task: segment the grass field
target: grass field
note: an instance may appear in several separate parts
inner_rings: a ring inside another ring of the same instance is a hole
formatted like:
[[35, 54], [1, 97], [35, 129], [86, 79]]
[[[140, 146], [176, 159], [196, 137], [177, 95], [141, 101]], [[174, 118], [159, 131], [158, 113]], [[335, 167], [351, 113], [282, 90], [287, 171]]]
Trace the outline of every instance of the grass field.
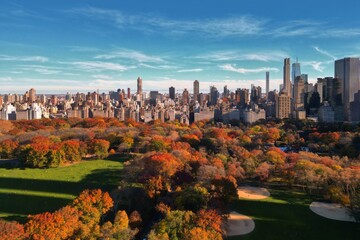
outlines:
[[70, 166], [48, 169], [21, 169], [17, 168], [13, 169], [8, 169], [0, 165], [0, 217], [9, 220], [13, 220], [24, 221], [28, 214], [34, 214], [47, 211], [53, 211], [69, 203], [83, 190], [87, 188], [91, 189], [98, 188], [105, 190], [110, 190], [117, 187], [121, 177], [122, 159], [116, 160], [94, 160], [84, 161]]
[[305, 239], [328, 240], [346, 240], [359, 239], [360, 233], [360, 224], [326, 219], [313, 213], [309, 208], [309, 204], [315, 200], [320, 200], [315, 196], [310, 196], [303, 193], [287, 190], [270, 190], [272, 197], [262, 200], [238, 200], [232, 205], [232, 210], [249, 216], [253, 218], [255, 222], [255, 230], [251, 233], [247, 235], [236, 237], [230, 237], [229, 240], [240, 239], [244, 240], [249, 239], [253, 240], [268, 239], [272, 239], [301, 240]]

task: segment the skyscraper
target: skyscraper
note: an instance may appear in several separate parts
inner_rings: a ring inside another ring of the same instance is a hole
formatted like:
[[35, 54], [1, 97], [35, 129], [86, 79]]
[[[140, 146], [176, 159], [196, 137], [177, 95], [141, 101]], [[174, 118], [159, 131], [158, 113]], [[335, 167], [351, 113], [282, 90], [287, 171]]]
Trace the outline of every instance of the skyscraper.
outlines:
[[217, 104], [218, 96], [219, 98], [219, 93], [216, 87], [214, 86], [210, 86], [210, 98], [209, 96], [210, 105], [215, 105]]
[[294, 91], [293, 89], [294, 95], [294, 100], [295, 110], [302, 110], [304, 107], [304, 95], [305, 83], [301, 76], [297, 76], [294, 82]]
[[290, 72], [290, 58], [286, 58], [284, 59], [283, 76], [283, 87], [282, 92], [286, 94], [290, 97], [292, 96], [291, 91], [292, 93], [291, 89]]
[[194, 102], [199, 101], [199, 81], [197, 80], [195, 80], [193, 84], [194, 92]]
[[175, 89], [172, 85], [169, 89], [169, 98], [173, 100], [175, 99]]
[[189, 104], [189, 93], [187, 89], [185, 88], [182, 95], [183, 100], [183, 104], [185, 105]]
[[269, 80], [270, 76], [270, 73], [268, 72], [266, 72], [266, 100], [268, 101], [269, 86], [269, 84], [270, 78]]
[[348, 121], [352, 121], [357, 120], [352, 118], [352, 115], [356, 116], [360, 110], [355, 108], [351, 109], [350, 107], [355, 100], [355, 96], [360, 90], [360, 58], [346, 58], [340, 59], [335, 61], [335, 78], [339, 78], [341, 83], [340, 89], [342, 93], [342, 102], [344, 106], [344, 120]]
[[292, 65], [292, 80], [291, 78], [293, 85], [295, 82], [296, 77], [301, 76], [300, 63], [299, 64], [297, 60], [295, 64], [294, 62]]
[[33, 88], [32, 87], [29, 91], [29, 102], [32, 103], [36, 101], [36, 90]]
[[142, 99], [142, 79], [143, 78], [139, 77], [137, 79], [137, 94], [140, 98], [141, 101]]

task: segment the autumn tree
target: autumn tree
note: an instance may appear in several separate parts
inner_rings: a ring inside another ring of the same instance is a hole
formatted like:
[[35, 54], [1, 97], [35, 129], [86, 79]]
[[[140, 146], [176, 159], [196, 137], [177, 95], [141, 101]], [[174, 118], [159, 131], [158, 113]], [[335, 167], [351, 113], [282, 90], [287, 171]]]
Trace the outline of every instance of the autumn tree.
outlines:
[[137, 230], [131, 230], [129, 226], [129, 219], [127, 213], [124, 211], [118, 211], [115, 217], [114, 222], [115, 223], [108, 222], [104, 223], [101, 227], [100, 231], [101, 237], [101, 239], [114, 239], [130, 240], [134, 238], [137, 232]]
[[10, 139], [8, 139], [0, 142], [0, 159], [5, 158], [12, 158], [14, 157], [14, 153], [18, 146], [19, 146], [18, 142], [14, 141]]
[[82, 239], [93, 237], [98, 237], [100, 234], [100, 227], [99, 225], [102, 215], [108, 212], [113, 205], [113, 201], [107, 192], [103, 192], [99, 189], [94, 190], [86, 190], [81, 193], [73, 202], [72, 206], [76, 208], [81, 214], [80, 219], [79, 229], [76, 233], [76, 236]]
[[27, 236], [25, 233], [23, 225], [18, 223], [19, 222], [11, 221], [6, 221], [2, 219], [0, 219], [0, 235], [2, 240], [22, 240], [26, 238]]
[[109, 141], [101, 139], [92, 139], [88, 144], [89, 154], [93, 154], [94, 155], [98, 158], [103, 159], [107, 157], [108, 157], [109, 153], [108, 152], [110, 145]]
[[46, 212], [29, 217], [29, 221], [25, 224], [25, 228], [26, 232], [30, 237], [30, 239], [38, 240], [45, 239], [67, 239], [73, 236], [74, 232], [78, 229], [79, 216], [80, 214], [77, 209], [70, 206], [67, 206], [53, 213]]

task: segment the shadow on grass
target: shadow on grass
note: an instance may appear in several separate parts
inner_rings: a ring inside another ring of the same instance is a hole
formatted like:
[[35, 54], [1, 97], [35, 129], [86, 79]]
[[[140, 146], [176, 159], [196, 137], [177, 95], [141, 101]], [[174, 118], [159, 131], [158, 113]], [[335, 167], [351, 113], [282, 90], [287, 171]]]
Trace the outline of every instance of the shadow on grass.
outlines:
[[[93, 170], [80, 181], [76, 182], [53, 180], [25, 179], [21, 179], [4, 177], [0, 177], [0, 189], [8, 189], [10, 193], [0, 193], [0, 213], [15, 214], [12, 216], [4, 217], [8, 220], [17, 220], [24, 221], [24, 217], [18, 215], [22, 215], [35, 214], [48, 211], [54, 211], [72, 202], [73, 201], [65, 196], [56, 196], [52, 197], [47, 195], [52, 193], [72, 195], [76, 196], [85, 189], [95, 189], [99, 188], [105, 191], [110, 191], [118, 186], [122, 175], [122, 169], [114, 168], [110, 168], [106, 169], [99, 169]], [[37, 195], [35, 195], [30, 192], [28, 194], [16, 193], [11, 193], [10, 191], [38, 191]], [[44, 192], [44, 196], [40, 196], [42, 192]], [[112, 159], [111, 161], [120, 161], [118, 160]]]
[[[309, 209], [309, 205], [316, 196], [309, 195], [299, 192], [280, 190], [270, 190], [271, 194], [271, 198], [259, 201], [243, 200], [238, 200], [233, 203], [231, 209], [238, 212], [249, 216], [253, 218], [256, 226], [254, 231], [248, 235], [228, 238], [229, 239], [288, 239], [292, 240], [313, 239], [322, 239], [326, 240], [335, 239], [359, 239], [360, 229], [360, 225], [355, 223], [344, 222], [326, 219], [315, 214]], [[278, 200], [283, 200], [283, 202], [275, 202]]]

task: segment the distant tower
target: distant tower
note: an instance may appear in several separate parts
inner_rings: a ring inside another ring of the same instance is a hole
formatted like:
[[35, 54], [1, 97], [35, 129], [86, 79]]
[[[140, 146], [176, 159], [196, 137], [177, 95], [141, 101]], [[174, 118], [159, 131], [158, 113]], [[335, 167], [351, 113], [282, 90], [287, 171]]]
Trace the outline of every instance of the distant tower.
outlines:
[[268, 101], [269, 86], [270, 77], [270, 73], [268, 72], [266, 72], [266, 100]]
[[292, 94], [290, 93], [292, 92], [291, 89], [290, 72], [290, 58], [286, 58], [284, 59], [283, 76], [283, 87], [282, 91], [290, 97], [291, 97]]
[[32, 103], [36, 101], [36, 90], [33, 88], [32, 87], [29, 91], [29, 102]]
[[299, 64], [297, 59], [295, 64], [294, 62], [292, 65], [292, 76], [291, 81], [292, 79], [292, 84], [296, 83], [295, 82], [296, 77], [301, 76], [300, 63]]
[[189, 104], [189, 93], [187, 89], [185, 88], [182, 95], [183, 99], [183, 105]]
[[199, 101], [199, 81], [197, 80], [195, 80], [193, 84], [194, 92], [194, 99], [195, 103], [197, 101]]
[[142, 98], [142, 78], [140, 77], [138, 77], [137, 82], [137, 96], [138, 94], [141, 100]]
[[169, 89], [169, 98], [173, 100], [175, 99], [175, 89], [172, 85]]
[[305, 87], [305, 83], [301, 76], [297, 76], [295, 80], [294, 87], [294, 100], [295, 110], [303, 109], [304, 107], [304, 99]]
[[131, 97], [131, 93], [130, 88], [127, 88], [127, 99], [130, 99]]

